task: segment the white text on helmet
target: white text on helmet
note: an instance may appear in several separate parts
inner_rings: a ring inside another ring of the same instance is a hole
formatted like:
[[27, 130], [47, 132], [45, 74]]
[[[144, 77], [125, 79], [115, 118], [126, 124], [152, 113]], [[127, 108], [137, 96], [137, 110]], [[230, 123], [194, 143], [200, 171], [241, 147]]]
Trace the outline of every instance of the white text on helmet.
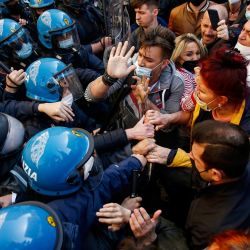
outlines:
[[26, 172], [29, 177], [35, 181], [37, 181], [37, 173], [36, 172], [32, 172], [32, 171], [24, 161], [23, 163], [23, 168], [25, 172]]

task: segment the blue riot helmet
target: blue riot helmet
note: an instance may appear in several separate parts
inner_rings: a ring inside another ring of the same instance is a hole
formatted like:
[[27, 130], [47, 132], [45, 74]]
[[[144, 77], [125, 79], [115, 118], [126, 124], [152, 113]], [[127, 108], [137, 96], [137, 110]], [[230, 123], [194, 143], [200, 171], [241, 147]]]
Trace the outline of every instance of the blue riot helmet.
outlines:
[[2, 113], [0, 113], [0, 132], [1, 130], [0, 137], [0, 159], [8, 156], [11, 155], [16, 152], [21, 150], [24, 142], [25, 132], [25, 130], [21, 122], [19, 121], [15, 118], [9, 115]]
[[22, 154], [22, 162], [24, 171], [27, 173], [30, 187], [38, 193], [48, 196], [58, 196], [67, 195], [76, 192], [81, 187], [83, 178], [80, 173], [93, 157], [91, 157], [94, 147], [93, 137], [85, 130], [77, 128], [53, 127], [41, 132], [32, 137], [26, 144]]
[[29, 7], [31, 8], [33, 16], [34, 21], [36, 22], [39, 16], [45, 11], [49, 9], [51, 9], [55, 8], [55, 0], [30, 0], [29, 3]]
[[71, 53], [80, 49], [80, 41], [75, 22], [70, 18], [68, 14], [60, 10], [54, 9], [50, 9], [41, 14], [37, 22], [38, 37], [43, 46], [44, 46], [48, 49], [54, 49], [57, 53], [61, 55]]
[[54, 58], [42, 58], [32, 63], [26, 70], [26, 78], [25, 82], [26, 88], [26, 96], [31, 99], [43, 102], [56, 102], [61, 100], [64, 88], [65, 90], [67, 87], [72, 94], [75, 101], [76, 100], [82, 97], [84, 92], [83, 91], [82, 86], [76, 73], [73, 67], [69, 64], [68, 66], [59, 60]]
[[0, 209], [0, 243], [1, 249], [8, 250], [18, 249], [19, 250], [35, 250], [33, 249], [42, 250], [60, 250], [62, 246], [63, 238], [63, 232], [62, 225], [57, 215], [48, 205], [38, 202], [23, 202]]
[[8, 58], [12, 56], [20, 60], [28, 58], [32, 53], [33, 51], [32, 40], [28, 32], [18, 23], [13, 20], [9, 19], [1, 19], [0, 22], [0, 50], [1, 56]]
[[35, 8], [39, 9], [42, 8], [46, 8], [46, 7], [55, 5], [55, 1], [53, 0], [30, 0], [29, 3], [30, 8], [34, 8], [35, 10]]

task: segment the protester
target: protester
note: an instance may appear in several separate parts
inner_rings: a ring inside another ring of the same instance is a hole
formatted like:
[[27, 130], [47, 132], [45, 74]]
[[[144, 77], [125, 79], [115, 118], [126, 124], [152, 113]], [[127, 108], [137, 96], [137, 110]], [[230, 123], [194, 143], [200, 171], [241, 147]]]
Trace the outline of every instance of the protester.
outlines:
[[170, 14], [168, 27], [178, 36], [179, 35], [187, 33], [192, 33], [196, 35], [197, 36], [199, 36], [201, 32], [200, 28], [201, 22], [201, 20], [205, 12], [210, 6], [214, 4], [214, 2], [206, 0], [191, 0], [178, 6], [173, 9], [172, 10]]
[[192, 94], [196, 86], [194, 75], [194, 68], [198, 66], [198, 61], [206, 55], [206, 50], [196, 36], [190, 33], [186, 33], [176, 38], [175, 43], [175, 48], [172, 54], [171, 59], [175, 64], [178, 70], [182, 76], [184, 80], [184, 92], [181, 101], [181, 106], [182, 110], [187, 111], [193, 111], [195, 104], [192, 98]]

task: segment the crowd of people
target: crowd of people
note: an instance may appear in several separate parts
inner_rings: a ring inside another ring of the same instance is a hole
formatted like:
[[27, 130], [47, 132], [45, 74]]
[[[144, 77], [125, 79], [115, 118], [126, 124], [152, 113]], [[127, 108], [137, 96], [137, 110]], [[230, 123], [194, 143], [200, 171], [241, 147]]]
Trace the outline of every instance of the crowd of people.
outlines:
[[[207, 0], [174, 1], [164, 0], [132, 0], [128, 3], [123, 1], [61, 0], [2, 0], [0, 6], [0, 212], [0, 248], [6, 250], [21, 249], [58, 250], [143, 250], [155, 249], [162, 250], [213, 250], [250, 249], [250, 167], [249, 163], [250, 107], [250, 0], [211, 1]], [[118, 5], [119, 13], [114, 13]]]

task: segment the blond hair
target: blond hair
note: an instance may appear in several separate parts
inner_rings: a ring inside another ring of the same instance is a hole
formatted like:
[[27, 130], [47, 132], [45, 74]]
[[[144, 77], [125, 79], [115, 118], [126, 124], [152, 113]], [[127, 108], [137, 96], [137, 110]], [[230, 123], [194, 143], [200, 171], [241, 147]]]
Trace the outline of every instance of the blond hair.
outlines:
[[194, 34], [190, 33], [186, 33], [179, 36], [175, 39], [175, 47], [171, 57], [171, 59], [173, 62], [178, 64], [181, 55], [189, 43], [194, 42], [196, 43], [200, 51], [201, 58], [205, 56], [207, 54], [206, 50], [202, 44]]

